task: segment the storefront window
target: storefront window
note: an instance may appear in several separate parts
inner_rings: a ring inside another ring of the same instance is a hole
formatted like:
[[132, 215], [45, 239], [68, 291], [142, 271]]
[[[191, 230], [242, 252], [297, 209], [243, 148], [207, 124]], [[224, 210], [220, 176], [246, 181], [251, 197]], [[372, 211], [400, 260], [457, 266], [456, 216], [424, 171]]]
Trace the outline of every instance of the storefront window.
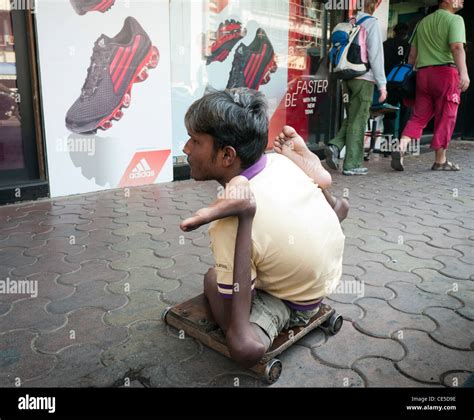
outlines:
[[25, 166], [21, 128], [21, 119], [19, 109], [19, 104], [20, 96], [18, 92], [17, 79], [15, 46], [11, 13], [9, 9], [9, 2], [2, 2], [0, 12], [0, 181], [2, 171], [21, 169]]
[[171, 2], [171, 28], [179, 28], [171, 33], [172, 98], [173, 106], [173, 154], [175, 163], [186, 161], [182, 149], [188, 137], [183, 122], [185, 112], [192, 103], [203, 95], [208, 86], [218, 89], [246, 87], [258, 90], [265, 94], [269, 104], [270, 131], [269, 139], [273, 138], [285, 124], [293, 125], [308, 142], [315, 144], [328, 138], [331, 103], [335, 95], [329, 95], [329, 75], [326, 57], [329, 46], [331, 25], [343, 18], [343, 12], [327, 10], [323, 1], [315, 0], [205, 0], [199, 1], [178, 0]]

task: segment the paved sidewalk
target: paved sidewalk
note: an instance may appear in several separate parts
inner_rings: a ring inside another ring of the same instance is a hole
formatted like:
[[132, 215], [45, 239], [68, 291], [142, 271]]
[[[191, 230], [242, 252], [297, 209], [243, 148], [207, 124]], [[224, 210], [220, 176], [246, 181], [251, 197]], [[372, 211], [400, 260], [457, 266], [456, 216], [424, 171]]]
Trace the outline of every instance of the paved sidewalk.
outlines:
[[[206, 348], [191, 338], [180, 339], [176, 331], [160, 321], [161, 310], [202, 292], [202, 276], [213, 263], [205, 227], [184, 235], [178, 228], [179, 221], [215, 198], [218, 184], [186, 181], [122, 190], [0, 207], [0, 280], [35, 280], [39, 286], [37, 298], [22, 294], [0, 294], [0, 386], [130, 386], [134, 387], [185, 386], [235, 386], [237, 377], [239, 386], [267, 386], [226, 358]], [[473, 143], [454, 142], [449, 156], [464, 168], [461, 173], [431, 172], [432, 153], [410, 158], [405, 173], [395, 173], [389, 167], [389, 160], [377, 155], [368, 165], [370, 172], [367, 177], [334, 176], [334, 191], [341, 195], [344, 188], [348, 189], [351, 205], [350, 217], [343, 223], [346, 240], [343, 289], [326, 300], [344, 316], [345, 322], [339, 335], [329, 337], [319, 330], [313, 332], [281, 355], [284, 371], [275, 386], [360, 387], [459, 387], [474, 369], [474, 219]], [[363, 284], [363, 291], [353, 287]]]

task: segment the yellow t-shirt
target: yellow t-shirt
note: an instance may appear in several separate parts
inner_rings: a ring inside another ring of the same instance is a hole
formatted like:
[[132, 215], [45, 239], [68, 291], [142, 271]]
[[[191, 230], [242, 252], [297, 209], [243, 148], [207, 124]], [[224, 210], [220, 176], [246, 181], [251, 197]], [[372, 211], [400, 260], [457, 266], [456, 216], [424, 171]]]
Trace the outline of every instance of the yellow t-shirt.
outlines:
[[[305, 173], [286, 157], [278, 154], [267, 154], [267, 166], [249, 181], [251, 190], [255, 197], [257, 209], [252, 228], [251, 277], [254, 282], [251, 286], [262, 290], [278, 298], [299, 304], [309, 304], [325, 296], [328, 289], [335, 287], [341, 278], [344, 238], [338, 218], [326, 200], [322, 192]], [[212, 251], [215, 258], [218, 288], [220, 293], [228, 296], [232, 295], [234, 257], [238, 220], [235, 216], [211, 222], [209, 229]]]

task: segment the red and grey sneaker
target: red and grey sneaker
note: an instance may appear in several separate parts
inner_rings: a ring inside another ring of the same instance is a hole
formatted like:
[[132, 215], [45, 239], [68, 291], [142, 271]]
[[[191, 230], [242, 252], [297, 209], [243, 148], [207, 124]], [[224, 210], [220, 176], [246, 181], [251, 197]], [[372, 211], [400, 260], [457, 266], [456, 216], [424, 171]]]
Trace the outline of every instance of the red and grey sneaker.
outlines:
[[113, 119], [118, 120], [123, 116], [122, 108], [127, 108], [130, 104], [132, 87], [134, 83], [146, 80], [148, 76], [148, 70], [157, 67], [159, 59], [159, 50], [153, 46], [148, 36], [136, 20], [132, 17], [126, 17], [122, 31], [113, 38], [102, 35], [95, 43], [86, 80], [82, 88], [81, 94], [68, 111], [66, 117], [66, 128], [76, 133], [84, 133], [95, 132], [100, 128], [105, 130], [111, 127]]
[[70, 0], [70, 2], [75, 11], [80, 15], [83, 15], [88, 12], [93, 11], [98, 11], [103, 13], [109, 10], [114, 4], [116, 0]]
[[242, 24], [239, 22], [232, 19], [231, 20], [227, 20], [219, 25], [218, 30], [213, 35], [214, 41], [209, 48], [209, 55], [206, 56], [206, 65], [208, 65], [215, 61], [223, 62], [225, 60], [236, 43], [246, 35], [246, 29], [242, 28]]
[[270, 74], [277, 70], [277, 65], [273, 48], [264, 30], [260, 28], [257, 30], [255, 38], [250, 45], [247, 46], [241, 43], [236, 50], [227, 86], [228, 89], [232, 88], [245, 87], [258, 90], [261, 85], [270, 82]]

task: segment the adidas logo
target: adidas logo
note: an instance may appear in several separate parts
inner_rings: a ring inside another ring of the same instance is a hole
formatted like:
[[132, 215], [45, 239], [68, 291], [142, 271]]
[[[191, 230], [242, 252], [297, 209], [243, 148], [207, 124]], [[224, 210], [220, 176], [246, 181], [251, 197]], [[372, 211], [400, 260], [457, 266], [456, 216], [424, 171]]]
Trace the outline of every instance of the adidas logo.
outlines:
[[133, 179], [151, 177], [155, 177], [155, 171], [151, 169], [151, 168], [145, 159], [146, 158], [142, 158], [140, 161], [132, 171], [129, 175], [129, 179]]

